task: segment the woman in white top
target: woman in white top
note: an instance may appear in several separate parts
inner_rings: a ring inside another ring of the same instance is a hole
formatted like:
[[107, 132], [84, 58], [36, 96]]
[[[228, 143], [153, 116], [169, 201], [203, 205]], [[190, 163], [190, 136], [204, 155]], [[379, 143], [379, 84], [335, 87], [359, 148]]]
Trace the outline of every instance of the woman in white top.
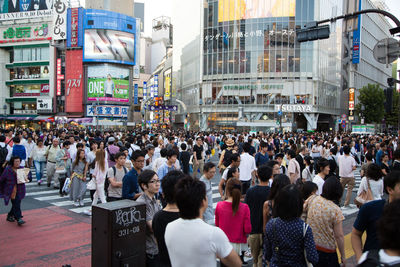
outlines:
[[313, 166], [312, 157], [309, 156], [305, 156], [304, 159], [304, 164], [307, 166], [303, 169], [302, 174], [302, 179], [303, 183], [307, 182], [308, 181], [312, 181], [314, 176], [313, 171]]
[[321, 195], [322, 193], [323, 186], [325, 182], [325, 178], [329, 175], [330, 169], [330, 164], [328, 160], [323, 158], [320, 158], [317, 163], [316, 166], [317, 166], [316, 173], [318, 170], [318, 174], [314, 177], [312, 182], [316, 184], [317, 184], [318, 188], [317, 195]]
[[38, 185], [41, 185], [41, 180], [43, 177], [44, 173], [44, 169], [46, 165], [46, 155], [45, 157], [46, 152], [46, 148], [42, 139], [38, 139], [37, 144], [37, 146], [33, 149], [32, 153], [32, 157], [35, 168], [37, 181]]
[[106, 200], [104, 188], [104, 184], [108, 168], [108, 162], [106, 159], [105, 155], [105, 151], [102, 149], [98, 149], [96, 152], [95, 167], [92, 176], [96, 183], [96, 192], [94, 193], [92, 205], [96, 205], [99, 197], [102, 203], [106, 203]]
[[373, 163], [371, 163], [368, 167], [367, 169], [366, 176], [363, 177], [360, 183], [359, 190], [358, 188], [357, 196], [359, 196], [363, 191], [367, 191], [368, 189], [368, 181], [374, 199], [372, 200], [378, 200], [382, 199], [384, 186], [382, 177], [383, 175], [381, 169], [377, 164]]

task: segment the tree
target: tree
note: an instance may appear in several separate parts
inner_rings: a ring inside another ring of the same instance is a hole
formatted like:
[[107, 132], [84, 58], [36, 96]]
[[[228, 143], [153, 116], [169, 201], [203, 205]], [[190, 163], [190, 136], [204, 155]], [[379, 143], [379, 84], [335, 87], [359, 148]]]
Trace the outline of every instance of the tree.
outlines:
[[[369, 84], [359, 90], [358, 104], [356, 106], [356, 113], [362, 113], [365, 119], [365, 123], [381, 123], [385, 113], [384, 107], [385, 99], [384, 91], [376, 84]], [[362, 111], [361, 106], [364, 105], [365, 109], [366, 110]]]

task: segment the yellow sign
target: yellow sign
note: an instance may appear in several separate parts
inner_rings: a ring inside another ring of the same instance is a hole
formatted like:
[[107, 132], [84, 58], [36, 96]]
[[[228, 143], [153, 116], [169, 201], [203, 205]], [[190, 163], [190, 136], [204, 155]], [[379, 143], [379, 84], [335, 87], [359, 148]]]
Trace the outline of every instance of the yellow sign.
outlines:
[[258, 18], [281, 17], [295, 17], [295, 10], [296, 0], [219, 0], [218, 13], [218, 22], [231, 21], [235, 20], [250, 19]]
[[168, 99], [169, 99], [171, 94], [171, 90], [170, 89], [171, 85], [170, 80], [171, 82], [171, 78], [168, 76], [166, 76], [165, 79], [165, 86], [164, 84], [165, 92], [165, 97], [163, 98]]

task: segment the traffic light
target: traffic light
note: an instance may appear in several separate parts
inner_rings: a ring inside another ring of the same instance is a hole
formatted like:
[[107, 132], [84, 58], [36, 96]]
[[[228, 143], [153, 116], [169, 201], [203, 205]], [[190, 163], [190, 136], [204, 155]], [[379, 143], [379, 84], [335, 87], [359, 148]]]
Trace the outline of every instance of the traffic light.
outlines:
[[330, 35], [330, 26], [328, 25], [317, 26], [314, 24], [315, 26], [309, 26], [304, 29], [298, 30], [296, 31], [297, 41], [301, 43], [302, 42], [312, 41], [322, 39], [328, 39]]
[[395, 79], [393, 78], [387, 78], [387, 83], [389, 87], [393, 87], [395, 83]]
[[385, 100], [386, 98], [385, 105], [384, 103], [386, 113], [391, 113], [392, 111], [393, 94], [393, 89], [391, 86], [384, 91], [385, 93]]

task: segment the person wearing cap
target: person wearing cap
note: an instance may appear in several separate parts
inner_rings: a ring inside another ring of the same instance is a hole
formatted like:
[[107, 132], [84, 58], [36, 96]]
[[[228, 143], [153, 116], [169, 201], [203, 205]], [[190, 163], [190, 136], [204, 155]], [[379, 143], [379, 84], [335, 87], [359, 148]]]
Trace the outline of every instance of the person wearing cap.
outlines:
[[221, 153], [220, 159], [218, 165], [221, 175], [227, 167], [231, 164], [231, 157], [233, 153], [236, 153], [233, 148], [235, 144], [234, 140], [230, 138], [226, 141], [226, 144], [227, 148], [223, 150], [222, 155]]
[[114, 145], [115, 140], [116, 139], [112, 136], [108, 138], [108, 145], [106, 149], [106, 150], [108, 157], [108, 165], [110, 168], [116, 165], [115, 158], [113, 161], [112, 158], [113, 158], [112, 155], [115, 156], [120, 150], [120, 148], [119, 147]]
[[153, 144], [147, 144], [145, 148], [145, 149], [147, 152], [145, 156], [145, 165], [144, 169], [148, 169], [152, 170], [153, 168], [153, 159], [155, 148]]

